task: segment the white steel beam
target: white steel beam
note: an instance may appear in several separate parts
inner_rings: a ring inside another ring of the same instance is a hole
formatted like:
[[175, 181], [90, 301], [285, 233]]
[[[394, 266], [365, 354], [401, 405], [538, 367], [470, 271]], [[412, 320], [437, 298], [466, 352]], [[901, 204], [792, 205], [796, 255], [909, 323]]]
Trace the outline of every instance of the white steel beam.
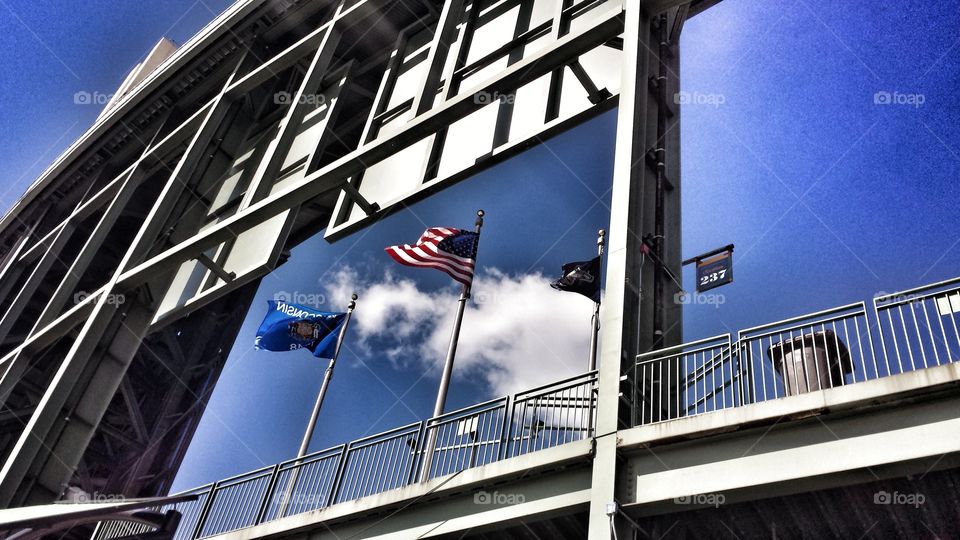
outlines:
[[635, 357], [642, 339], [640, 332], [648, 334], [651, 329], [641, 328], [640, 302], [650, 303], [648, 295], [642, 294], [643, 287], [648, 281], [638, 272], [637, 263], [641, 256], [640, 249], [645, 230], [653, 231], [652, 212], [647, 211], [650, 205], [651, 178], [645, 163], [646, 152], [656, 138], [656, 104], [651, 98], [648, 88], [648, 79], [654, 68], [650, 59], [657, 45], [651, 43], [651, 20], [642, 0], [624, 0], [625, 21], [621, 65], [621, 82], [611, 201], [605, 295], [601, 312], [596, 443], [596, 456], [594, 461], [588, 537], [592, 540], [609, 540], [612, 536], [612, 527], [616, 527], [620, 537], [626, 537], [628, 530], [608, 515], [608, 504], [616, 502], [618, 475], [618, 433], [620, 422], [620, 391], [623, 367]]
[[396, 133], [372, 141], [283, 190], [273, 194], [183, 242], [125, 272], [119, 283], [121, 289], [126, 290], [142, 283], [157, 275], [167, 271], [203, 251], [286, 210], [328, 191], [340, 188], [346, 179], [363, 168], [363, 164], [375, 163], [413, 144], [455, 121], [468, 115], [484, 105], [473, 98], [482, 91], [491, 94], [517, 87], [551, 71], [569, 59], [599, 46], [620, 32], [622, 27], [621, 12], [618, 8], [599, 17], [595, 25], [564, 37], [552, 46], [515, 64], [501, 73], [476, 87], [474, 91], [463, 93], [413, 120]]
[[[43, 467], [50, 465], [61, 474], [71, 465], [79, 461], [81, 448], [76, 448], [72, 455], [40, 456], [45, 451], [49, 452], [53, 442], [47, 440], [55, 424], [63, 420], [67, 401], [74, 392], [77, 378], [85, 371], [90, 362], [108, 359], [93, 358], [104, 332], [118, 311], [118, 305], [108, 301], [111, 294], [99, 294], [92, 303], [92, 309], [37, 406], [37, 410], [28, 421], [0, 471], [0, 506], [7, 507], [29, 499], [29, 493], [35, 489], [31, 483], [25, 485], [28, 474], [43, 478]], [[108, 293], [114, 290], [123, 270], [148, 251], [185, 185], [184, 177], [191, 177], [197, 164], [205, 154], [213, 136], [228, 111], [230, 103], [221, 92], [205, 117], [200, 129], [193, 136], [187, 149], [169, 178], [127, 252], [118, 265], [118, 269], [104, 288]], [[242, 57], [226, 84], [232, 83], [243, 61]], [[47, 490], [56, 491], [50, 484], [51, 478], [46, 476]]]

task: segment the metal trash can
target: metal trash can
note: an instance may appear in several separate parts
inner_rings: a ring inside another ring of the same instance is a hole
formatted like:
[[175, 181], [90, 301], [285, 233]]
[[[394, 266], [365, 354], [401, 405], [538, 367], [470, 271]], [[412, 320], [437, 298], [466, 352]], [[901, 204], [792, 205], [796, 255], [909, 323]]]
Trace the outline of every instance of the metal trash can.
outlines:
[[767, 354], [782, 379], [787, 396], [825, 389], [842, 385], [845, 375], [852, 372], [852, 364], [848, 349], [832, 330], [809, 333], [769, 346]]

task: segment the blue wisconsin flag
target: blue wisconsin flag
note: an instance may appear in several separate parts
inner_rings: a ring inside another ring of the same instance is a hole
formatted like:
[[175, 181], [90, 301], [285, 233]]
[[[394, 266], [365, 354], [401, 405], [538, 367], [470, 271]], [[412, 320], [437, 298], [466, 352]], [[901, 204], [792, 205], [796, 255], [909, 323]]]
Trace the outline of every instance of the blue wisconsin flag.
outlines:
[[346, 313], [334, 313], [318, 311], [296, 304], [270, 300], [269, 310], [257, 332], [254, 345], [256, 349], [281, 352], [305, 348], [311, 351], [315, 357], [332, 358], [335, 353], [337, 338], [346, 317]]

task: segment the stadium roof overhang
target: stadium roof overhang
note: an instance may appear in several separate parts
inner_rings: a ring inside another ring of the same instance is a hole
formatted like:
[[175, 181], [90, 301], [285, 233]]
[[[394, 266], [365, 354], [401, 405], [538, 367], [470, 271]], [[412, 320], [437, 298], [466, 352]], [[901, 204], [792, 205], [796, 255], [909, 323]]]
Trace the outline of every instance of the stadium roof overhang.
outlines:
[[0, 510], [0, 531], [6, 532], [6, 540], [27, 540], [88, 525], [92, 526], [101, 521], [121, 521], [145, 525], [158, 529], [150, 536], [154, 538], [170, 538], [175, 531], [181, 515], [177, 511], [157, 512], [154, 508], [179, 502], [184, 502], [195, 499], [196, 494], [165, 497], [119, 500], [104, 502], [76, 503], [60, 503]]

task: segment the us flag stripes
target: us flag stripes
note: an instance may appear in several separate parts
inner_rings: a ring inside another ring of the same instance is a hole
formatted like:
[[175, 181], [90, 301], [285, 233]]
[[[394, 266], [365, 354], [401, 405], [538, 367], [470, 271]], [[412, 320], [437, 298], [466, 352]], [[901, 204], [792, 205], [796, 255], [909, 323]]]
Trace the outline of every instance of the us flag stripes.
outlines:
[[479, 234], [454, 228], [440, 227], [433, 227], [426, 230], [413, 246], [406, 244], [387, 247], [385, 251], [397, 262], [407, 266], [433, 268], [444, 272], [460, 283], [469, 286], [473, 279]]

